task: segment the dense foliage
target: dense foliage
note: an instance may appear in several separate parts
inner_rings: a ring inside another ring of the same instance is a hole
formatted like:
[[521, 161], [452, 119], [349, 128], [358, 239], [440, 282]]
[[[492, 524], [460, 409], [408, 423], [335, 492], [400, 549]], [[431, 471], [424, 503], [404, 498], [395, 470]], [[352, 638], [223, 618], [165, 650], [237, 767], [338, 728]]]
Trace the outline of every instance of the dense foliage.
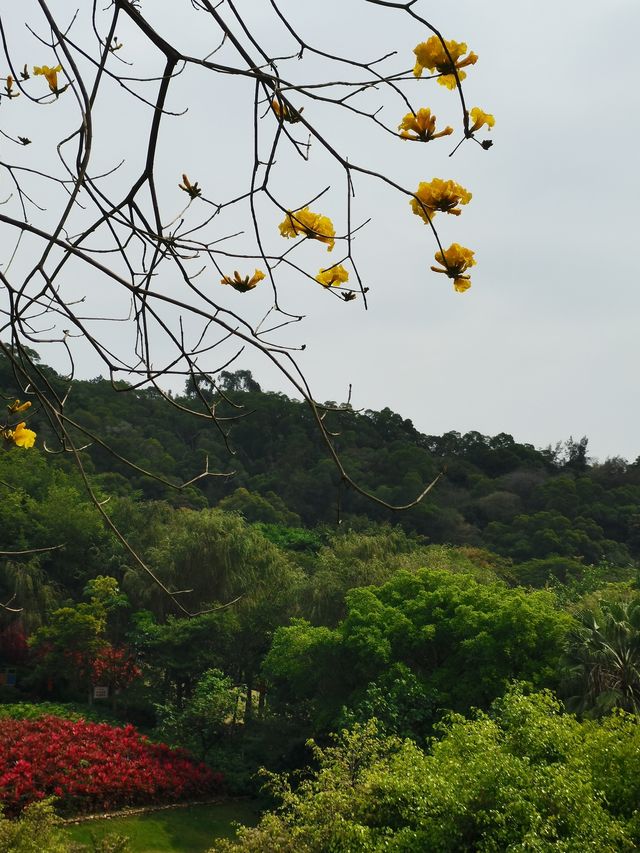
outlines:
[[[526, 679], [537, 685], [549, 683], [571, 620], [556, 609], [553, 597], [544, 591], [527, 593], [522, 589], [510, 589], [500, 583], [480, 583], [471, 576], [440, 570], [420, 569], [414, 572], [400, 571], [383, 586], [352, 589], [346, 596], [347, 616], [336, 629], [313, 627], [303, 620], [277, 630], [263, 668], [275, 688], [275, 698], [293, 710], [305, 702], [317, 724], [333, 725], [342, 706], [358, 707], [361, 702], [376, 716], [388, 716], [391, 695], [396, 697], [396, 714], [409, 724], [408, 702], [418, 716], [413, 730], [416, 735], [446, 709], [463, 711], [471, 707], [487, 707], [511, 679]], [[372, 701], [376, 690], [385, 700], [384, 712]]]
[[11, 820], [6, 818], [0, 809], [0, 853], [41, 853], [45, 851], [49, 853], [69, 853], [69, 848], [63, 835], [59, 828], [59, 820], [56, 815], [51, 800], [45, 800], [33, 803], [26, 807], [18, 819]]
[[[518, 562], [560, 555], [590, 564], [604, 560], [623, 565], [640, 554], [640, 463], [616, 458], [593, 464], [587, 455], [587, 439], [570, 440], [540, 451], [505, 434], [489, 437], [476, 432], [436, 436], [421, 434], [410, 421], [389, 410], [328, 412], [327, 423], [339, 434], [338, 449], [345, 466], [357, 482], [387, 501], [403, 503], [413, 498], [439, 471], [446, 470], [446, 477], [421, 505], [396, 517], [350, 490], [339, 489], [339, 476], [319, 440], [311, 412], [303, 404], [276, 393], [262, 392], [254, 380], [239, 382], [233, 373], [225, 375], [225, 396], [241, 409], [233, 409], [221, 399], [219, 413], [251, 412], [232, 424], [229, 441], [233, 456], [219, 431], [175, 408], [167, 407], [159, 393], [141, 390], [113, 396], [111, 384], [101, 379], [74, 383], [68, 406], [74, 419], [91, 431], [100, 431], [122, 459], [113, 456], [100, 442], [89, 446], [87, 463], [104, 495], [139, 495], [197, 509], [209, 505], [242, 512], [248, 520], [286, 526], [334, 524], [338, 509], [344, 522], [361, 518], [398, 523], [439, 543], [483, 545]], [[32, 527], [46, 521], [48, 534], [72, 523], [74, 548], [81, 549], [91, 529], [60, 519], [46, 507], [57, 500], [69, 501], [75, 480], [52, 483], [46, 475], [38, 486], [39, 496], [22, 536], [33, 539]], [[170, 487], [190, 480], [203, 470], [207, 458], [210, 472], [234, 472], [232, 477], [204, 477], [182, 491]], [[10, 393], [15, 383], [8, 366], [0, 357], [0, 389]], [[154, 479], [126, 465], [126, 458], [162, 479]], [[195, 389], [191, 386], [182, 402], [196, 403]], [[27, 479], [9, 481], [30, 494]], [[54, 386], [57, 376], [47, 371]]]
[[469, 720], [453, 715], [444, 727], [442, 738], [425, 752], [412, 741], [380, 736], [374, 722], [343, 732], [334, 747], [315, 748], [318, 770], [294, 789], [285, 777], [273, 777], [270, 784], [282, 801], [282, 809], [267, 813], [257, 828], [244, 830], [237, 842], [219, 842], [211, 852], [302, 853], [392, 851], [408, 853], [418, 850], [459, 851], [538, 850], [596, 850], [611, 853], [635, 849], [640, 839], [636, 808], [640, 788], [637, 761], [640, 733], [636, 720], [621, 714], [601, 724], [581, 723], [563, 711], [549, 693], [526, 696], [516, 689], [495, 706], [491, 715], [478, 714]]
[[[445, 465], [448, 473], [424, 504], [389, 523], [388, 513], [340, 488], [303, 406], [280, 395], [263, 393], [250, 377], [227, 374], [227, 396], [255, 413], [236, 422], [231, 434], [235, 478], [202, 478], [181, 491], [170, 487], [193, 476], [206, 453], [212, 469], [229, 461], [213, 434], [175, 410], [163, 416], [161, 442], [147, 432], [160, 400], [143, 390], [120, 396], [116, 407], [103, 381], [73, 384], [76, 418], [98, 418], [118, 451], [165, 478], [157, 481], [113, 458], [99, 443], [86, 451], [87, 477], [104, 510], [141, 560], [107, 531], [78, 472], [65, 457], [15, 447], [0, 455], [0, 602], [11, 603], [0, 611], [0, 675], [16, 681], [0, 685], [1, 768], [0, 797], [11, 815], [51, 794], [65, 813], [187, 799], [218, 789], [222, 773], [228, 793], [257, 794], [263, 765], [283, 806], [225, 850], [626, 850], [638, 845], [637, 713], [640, 706], [640, 597], [637, 590], [640, 517], [640, 466], [619, 460], [591, 464], [584, 439], [541, 452], [505, 436], [424, 436], [392, 412], [330, 413], [344, 460], [363, 484], [389, 500], [406, 500]], [[146, 726], [154, 742], [143, 739], [131, 725], [117, 729], [104, 720]], [[143, 563], [176, 595], [172, 598], [152, 580]], [[205, 767], [163, 744], [187, 748]], [[579, 717], [566, 714], [551, 690]]]
[[62, 831], [60, 818], [56, 815], [52, 799], [44, 799], [28, 805], [17, 818], [7, 819], [0, 808], [0, 853], [128, 853], [131, 849], [126, 837], [113, 833], [106, 833], [101, 839], [93, 838], [90, 845], [70, 842], [68, 836]]

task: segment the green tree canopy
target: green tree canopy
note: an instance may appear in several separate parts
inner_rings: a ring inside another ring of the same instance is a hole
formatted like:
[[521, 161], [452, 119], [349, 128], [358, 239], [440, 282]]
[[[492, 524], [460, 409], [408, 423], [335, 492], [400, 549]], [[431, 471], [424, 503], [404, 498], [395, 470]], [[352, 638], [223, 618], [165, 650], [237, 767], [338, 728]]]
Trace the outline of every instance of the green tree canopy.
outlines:
[[[210, 853], [238, 851], [268, 853], [321, 853], [331, 850], [356, 853], [434, 851], [573, 851], [595, 850], [606, 853], [637, 849], [638, 829], [633, 803], [640, 793], [636, 756], [638, 726], [624, 716], [602, 726], [581, 724], [565, 713], [549, 692], [527, 696], [515, 688], [496, 704], [491, 715], [479, 713], [469, 720], [453, 715], [442, 728], [442, 738], [426, 753], [412, 741], [380, 736], [374, 721], [342, 733], [333, 747], [314, 749], [318, 768], [295, 790], [284, 777], [271, 777], [272, 787], [282, 803], [281, 810], [266, 812], [257, 828], [242, 830], [237, 842], [218, 841]], [[613, 749], [619, 781], [603, 787], [602, 770], [609, 749]]]
[[486, 708], [512, 678], [525, 679], [538, 686], [553, 683], [556, 665], [571, 618], [558, 610], [552, 593], [509, 588], [499, 582], [480, 582], [473, 576], [441, 570], [422, 569], [414, 572], [400, 571], [382, 586], [352, 589], [346, 596], [347, 616], [336, 629], [316, 628], [301, 620], [277, 630], [263, 669], [275, 688], [275, 698], [288, 705], [302, 699], [309, 702], [318, 725], [334, 721], [341, 705], [351, 706], [396, 663], [404, 664], [416, 676], [423, 688], [432, 698], [434, 708], [465, 711], [472, 707]]

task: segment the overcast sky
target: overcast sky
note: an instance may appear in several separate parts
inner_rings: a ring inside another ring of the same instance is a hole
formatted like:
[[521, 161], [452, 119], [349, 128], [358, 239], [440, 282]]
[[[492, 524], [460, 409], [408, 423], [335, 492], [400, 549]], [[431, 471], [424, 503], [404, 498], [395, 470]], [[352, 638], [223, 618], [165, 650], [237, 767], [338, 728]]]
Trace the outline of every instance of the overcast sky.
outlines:
[[[456, 295], [444, 277], [431, 275], [426, 268], [431, 259], [417, 221], [391, 221], [394, 236], [387, 247], [372, 250], [372, 266], [383, 265], [386, 273], [376, 282], [368, 314], [345, 318], [330, 357], [313, 363], [312, 375], [328, 397], [337, 374], [349, 376], [354, 383], [354, 404], [377, 409], [386, 405], [412, 419], [423, 432], [450, 431], [510, 432], [519, 440], [543, 446], [570, 436], [588, 435], [591, 453], [599, 457], [620, 454], [634, 460], [640, 453], [640, 399], [637, 378], [640, 350], [638, 273], [629, 257], [638, 240], [640, 173], [637, 154], [640, 65], [636, 44], [640, 23], [640, 4], [632, 0], [605, 2], [524, 2], [465, 2], [422, 5], [447, 37], [466, 41], [481, 57], [464, 82], [468, 101], [495, 113], [494, 147], [487, 153], [469, 144], [454, 157], [431, 164], [437, 142], [403, 151], [415, 174], [458, 178], [475, 196], [458, 220], [442, 225], [446, 238], [474, 247], [478, 253], [471, 291]], [[319, 328], [316, 341], [322, 346], [324, 330]]]
[[[426, 268], [431, 259], [417, 221], [391, 222], [394, 238], [387, 247], [372, 251], [372, 266], [383, 265], [388, 274], [376, 283], [367, 317], [353, 315], [343, 321], [331, 359], [313, 363], [313, 377], [328, 396], [338, 374], [354, 381], [354, 404], [377, 409], [386, 405], [412, 419], [423, 432], [438, 433], [448, 430], [508, 433], [541, 447], [569, 436], [589, 436], [591, 453], [599, 457], [620, 454], [634, 460], [640, 453], [640, 399], [637, 378], [640, 350], [638, 271], [629, 259], [638, 240], [640, 173], [637, 154], [640, 65], [636, 44], [640, 23], [640, 4], [631, 0], [612, 2], [519, 2], [500, 0], [423, 5], [447, 37], [466, 41], [480, 56], [464, 84], [469, 102], [495, 113], [494, 146], [488, 153], [471, 144], [447, 162], [444, 157], [432, 166], [436, 144], [410, 146], [411, 172], [458, 178], [475, 196], [458, 220], [444, 224], [445, 242], [458, 239], [478, 251], [472, 290], [456, 295], [444, 277], [431, 275]], [[318, 329], [316, 342], [323, 344], [323, 328]]]
[[[450, 159], [454, 136], [422, 145], [401, 142], [342, 116], [342, 111], [305, 102], [306, 113], [352, 162], [382, 171], [406, 188], [435, 177], [456, 179], [474, 194], [460, 217], [437, 217], [443, 244], [459, 242], [477, 251], [471, 290], [457, 295], [446, 278], [429, 272], [436, 246], [426, 227], [411, 213], [407, 199], [368, 177], [356, 180], [355, 220], [372, 219], [355, 241], [356, 258], [369, 292], [368, 312], [359, 300], [346, 304], [306, 282], [283, 276], [281, 297], [287, 310], [307, 314], [304, 323], [289, 328], [279, 341], [307, 346], [298, 359], [318, 400], [343, 400], [351, 382], [354, 407], [396, 410], [426, 433], [477, 430], [488, 435], [503, 432], [540, 447], [587, 434], [591, 456], [640, 456], [638, 366], [640, 289], [633, 254], [639, 227], [638, 109], [640, 4], [635, 0], [566, 2], [499, 0], [416, 5], [449, 38], [465, 42], [480, 56], [465, 82], [466, 101], [496, 115], [490, 152], [469, 141]], [[252, 85], [234, 78], [217, 78], [191, 71], [173, 86], [170, 107], [179, 111], [183, 102], [198, 101], [205, 107], [168, 121], [157, 163], [167, 182], [160, 189], [167, 207], [178, 213], [184, 201], [176, 186], [182, 170], [199, 180], [210, 197], [220, 200], [244, 182], [251, 142]], [[283, 0], [281, 6], [314, 46], [365, 61], [397, 49], [388, 71], [412, 67], [414, 45], [428, 37], [426, 30], [394, 10], [371, 7], [362, 0], [325, 0], [321, 5]], [[308, 163], [283, 157], [275, 173], [279, 200], [294, 208], [329, 184], [333, 187], [314, 208], [332, 215], [338, 232], [345, 228], [344, 177], [316, 146]], [[126, 102], [114, 95], [96, 114], [107, 143], [96, 149], [94, 173], [132, 151], [131, 143], [148, 123], [149, 113], [130, 97]], [[190, 2], [144, 1], [142, 8], [166, 36], [175, 38], [190, 53], [204, 55], [213, 46], [213, 35], [194, 28]], [[431, 106], [441, 122], [460, 126], [458, 96], [431, 81], [409, 82], [408, 95], [416, 107]], [[273, 52], [291, 52], [292, 44], [273, 21], [267, 0], [237, 2]], [[161, 73], [159, 56], [141, 54], [135, 31], [122, 29], [123, 57], [135, 61], [134, 73]], [[214, 293], [232, 308], [260, 316], [269, 301], [267, 289], [262, 294]], [[277, 373], [256, 357], [236, 366], [251, 368], [263, 387], [292, 393]], [[318, 243], [304, 247], [298, 257], [311, 268], [339, 260], [340, 246], [329, 256]], [[79, 376], [90, 377], [101, 371], [79, 339], [75, 341]], [[380, 95], [381, 117], [394, 127], [404, 114], [398, 103]], [[302, 71], [283, 62], [282, 75], [302, 80], [323, 72], [310, 58]], [[273, 251], [280, 251], [277, 211], [265, 209], [263, 215], [273, 222]], [[85, 295], [89, 281], [74, 279], [67, 294]], [[28, 130], [27, 99], [15, 107]], [[57, 366], [55, 351], [40, 346], [44, 358]], [[247, 227], [231, 214], [224, 228]], [[377, 92], [361, 102], [375, 109]], [[233, 61], [233, 49], [225, 48], [224, 59]], [[67, 108], [60, 96], [58, 117]], [[112, 178], [126, 182], [126, 172]], [[11, 23], [17, 29], [15, 6]]]

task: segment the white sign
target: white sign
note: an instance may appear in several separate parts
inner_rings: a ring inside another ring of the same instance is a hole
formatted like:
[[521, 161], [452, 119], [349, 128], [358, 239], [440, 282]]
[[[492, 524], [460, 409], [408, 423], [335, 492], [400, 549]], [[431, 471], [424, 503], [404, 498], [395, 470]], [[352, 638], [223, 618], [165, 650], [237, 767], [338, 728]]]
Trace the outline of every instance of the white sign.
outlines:
[[104, 699], [108, 698], [109, 690], [108, 686], [95, 686], [94, 688], [93, 695], [95, 699]]

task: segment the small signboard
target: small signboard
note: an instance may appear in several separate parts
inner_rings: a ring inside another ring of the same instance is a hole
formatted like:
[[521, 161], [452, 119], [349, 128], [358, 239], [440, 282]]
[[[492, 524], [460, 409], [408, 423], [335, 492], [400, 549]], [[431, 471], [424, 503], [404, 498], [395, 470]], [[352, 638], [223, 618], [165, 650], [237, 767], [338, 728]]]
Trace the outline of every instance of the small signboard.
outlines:
[[95, 699], [104, 699], [108, 698], [109, 694], [109, 690], [108, 686], [94, 686], [93, 695]]

